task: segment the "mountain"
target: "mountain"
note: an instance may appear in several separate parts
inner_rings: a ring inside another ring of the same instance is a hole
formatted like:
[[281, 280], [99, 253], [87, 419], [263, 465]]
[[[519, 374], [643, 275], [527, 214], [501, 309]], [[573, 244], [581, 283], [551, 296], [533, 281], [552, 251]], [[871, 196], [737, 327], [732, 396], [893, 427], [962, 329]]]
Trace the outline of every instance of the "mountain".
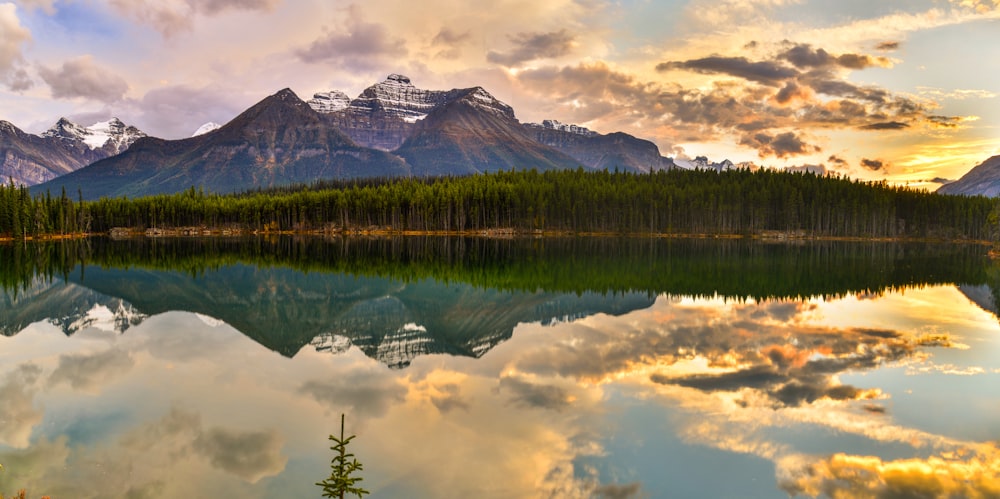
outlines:
[[[617, 168], [640, 172], [674, 167], [669, 158], [662, 157], [655, 144], [621, 133], [602, 135], [578, 126], [562, 124], [554, 120], [546, 120], [540, 125], [518, 123], [512, 108], [494, 97], [481, 87], [443, 91], [418, 89], [405, 75], [391, 74], [383, 81], [367, 88], [354, 100], [348, 100], [344, 92], [334, 91], [315, 95], [309, 103], [360, 145], [397, 153], [410, 163], [416, 175], [446, 173], [459, 174], [515, 168], [574, 168], [581, 166], [591, 169]], [[434, 116], [433, 123], [423, 123], [428, 116]], [[478, 110], [485, 113], [474, 118]]]
[[12, 178], [15, 183], [33, 185], [41, 183], [76, 170], [96, 161], [121, 153], [146, 134], [133, 126], [128, 126], [116, 118], [86, 127], [74, 123], [62, 117], [50, 128], [40, 136], [26, 133], [7, 122], [0, 122], [0, 175], [5, 181]]
[[451, 92], [449, 101], [433, 108], [427, 116], [415, 123], [413, 132], [395, 152], [409, 163], [417, 175], [463, 175], [491, 171], [532, 168], [542, 170], [575, 168], [581, 166], [580, 162], [567, 155], [534, 140], [514, 116], [513, 110], [480, 87]]
[[[338, 91], [317, 93], [306, 103], [288, 89], [267, 97], [225, 125], [205, 124], [190, 138], [171, 141], [147, 137], [132, 142], [140, 133], [114, 120], [85, 129], [61, 122], [46, 134], [48, 139], [60, 139], [79, 156], [107, 137], [94, 164], [36, 187], [36, 192], [82, 189], [85, 198], [146, 195], [179, 192], [195, 186], [211, 192], [234, 192], [321, 180], [374, 177], [461, 175], [512, 169], [618, 169], [641, 172], [675, 167], [671, 160], [661, 156], [655, 144], [623, 133], [599, 134], [577, 126], [548, 120], [539, 125], [521, 124], [512, 109], [481, 87], [446, 90], [419, 90], [405, 75], [391, 74], [386, 79], [367, 88], [355, 100]], [[79, 168], [75, 163], [62, 169], [61, 174]], [[128, 144], [132, 146], [119, 155], [109, 156]]]
[[936, 192], [942, 194], [981, 195], [993, 197], [1000, 195], [1000, 156], [993, 156], [971, 170], [956, 181], [940, 187]]
[[84, 196], [90, 200], [105, 196], [133, 196], [179, 192], [195, 186], [214, 192], [232, 192], [272, 186], [311, 182], [326, 178], [352, 178], [409, 175], [409, 170], [402, 160], [385, 152], [359, 146], [325, 120], [290, 90], [284, 89], [258, 103], [225, 125], [211, 132], [186, 139], [170, 141], [148, 137], [141, 139], [125, 152], [36, 187], [40, 191], [58, 192], [63, 186], [82, 186]]
[[662, 156], [657, 146], [651, 142], [620, 132], [603, 135], [576, 125], [564, 124], [554, 120], [545, 120], [540, 124], [529, 123], [525, 125], [529, 133], [537, 142], [554, 148], [593, 169], [623, 170], [644, 172], [672, 168], [676, 166], [671, 159]]

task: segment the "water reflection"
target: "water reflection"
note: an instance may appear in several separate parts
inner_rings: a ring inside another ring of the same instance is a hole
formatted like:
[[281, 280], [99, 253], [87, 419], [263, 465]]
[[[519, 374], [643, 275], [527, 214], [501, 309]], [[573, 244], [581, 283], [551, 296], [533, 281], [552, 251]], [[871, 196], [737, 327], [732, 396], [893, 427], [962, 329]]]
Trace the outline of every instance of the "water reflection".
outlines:
[[[150, 268], [77, 267], [50, 283], [43, 279], [6, 296], [0, 314], [28, 324], [0, 339], [0, 455], [0, 492], [28, 486], [31, 496], [76, 497], [317, 497], [330, 458], [326, 438], [347, 412], [353, 451], [365, 465], [365, 484], [375, 497], [783, 497], [789, 494], [847, 497], [894, 496], [988, 496], [998, 492], [997, 431], [998, 320], [952, 283], [989, 284], [984, 261], [978, 273], [966, 260], [958, 274], [939, 268], [934, 281], [859, 289], [829, 287], [829, 296], [812, 298], [687, 296], [636, 288], [627, 293], [506, 290], [429, 278], [360, 277], [236, 263], [192, 272]], [[450, 345], [408, 357], [406, 369], [367, 349], [379, 332], [395, 332], [418, 345]], [[260, 332], [256, 337], [232, 326], [240, 314]], [[47, 307], [67, 316], [54, 322], [41, 311]], [[481, 337], [496, 338], [504, 338], [477, 350]], [[55, 296], [74, 297], [63, 310]], [[755, 264], [743, 259], [748, 275]]]

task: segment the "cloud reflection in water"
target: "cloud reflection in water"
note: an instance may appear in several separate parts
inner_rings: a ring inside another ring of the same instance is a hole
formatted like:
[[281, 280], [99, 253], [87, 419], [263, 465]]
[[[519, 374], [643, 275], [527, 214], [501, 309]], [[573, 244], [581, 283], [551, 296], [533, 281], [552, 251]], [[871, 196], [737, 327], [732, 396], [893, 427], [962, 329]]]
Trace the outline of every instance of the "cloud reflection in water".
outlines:
[[[355, 346], [335, 356], [306, 345], [292, 360], [272, 353], [225, 325], [184, 312], [156, 315], [119, 336], [49, 335], [42, 322], [0, 342], [0, 359], [14, 351], [19, 362], [1, 362], [0, 459], [8, 469], [0, 479], [1, 490], [26, 486], [41, 494], [72, 490], [75, 497], [125, 496], [168, 497], [212, 494], [269, 497], [279, 494], [316, 495], [330, 457], [325, 436], [333, 431], [340, 412], [348, 413], [349, 430], [358, 435], [353, 450], [365, 465], [365, 486], [381, 497], [633, 497], [669, 495], [671, 484], [629, 472], [649, 464], [632, 461], [643, 454], [621, 453], [623, 404], [664, 423], [662, 427], [627, 429], [644, 435], [648, 452], [676, 452], [654, 447], [665, 429], [690, 448], [713, 449], [722, 454], [771, 461], [776, 473], [757, 492], [845, 497], [996, 495], [1000, 462], [995, 444], [923, 428], [894, 404], [913, 376], [949, 376], [932, 367], [934, 358], [946, 351], [957, 383], [993, 375], [998, 363], [983, 365], [976, 353], [986, 332], [1000, 332], [996, 318], [977, 310], [949, 288], [929, 288], [865, 299], [754, 302], [660, 296], [651, 307], [619, 316], [599, 314], [568, 322], [519, 324], [512, 337], [479, 359], [433, 355], [417, 357], [407, 369], [392, 370], [363, 355]], [[97, 444], [72, 445], [63, 432], [68, 414], [120, 413]], [[910, 321], [897, 328], [869, 316], [904, 308]], [[838, 316], [845, 308], [855, 311], [849, 320]], [[709, 495], [715, 484], [697, 484]]]

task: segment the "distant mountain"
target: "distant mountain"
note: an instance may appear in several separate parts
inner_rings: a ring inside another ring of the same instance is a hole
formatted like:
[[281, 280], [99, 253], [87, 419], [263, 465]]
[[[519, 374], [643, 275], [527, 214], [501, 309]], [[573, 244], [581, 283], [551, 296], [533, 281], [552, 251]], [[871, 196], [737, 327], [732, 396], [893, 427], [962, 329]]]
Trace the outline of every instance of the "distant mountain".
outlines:
[[145, 134], [133, 126], [128, 126], [116, 118], [86, 127], [74, 123], [62, 117], [50, 128], [40, 136], [26, 133], [7, 122], [0, 122], [0, 177], [5, 182], [11, 179], [17, 184], [35, 185], [74, 171], [91, 163], [123, 152]]
[[309, 183], [319, 179], [401, 176], [410, 174], [403, 160], [384, 152], [359, 146], [327, 122], [288, 88], [266, 98], [217, 130], [186, 139], [170, 141], [148, 137], [138, 141], [127, 151], [41, 185], [35, 189], [57, 192], [64, 186], [82, 186], [84, 196], [89, 199], [105, 196], [134, 196], [178, 192], [196, 186], [212, 192], [230, 192], [297, 183]]
[[672, 168], [676, 166], [672, 160], [661, 155], [657, 146], [651, 142], [620, 132], [602, 135], [583, 127], [561, 123], [555, 120], [545, 120], [540, 124], [525, 124], [529, 134], [537, 142], [554, 148], [593, 169], [621, 170], [646, 172]]
[[942, 194], [981, 195], [993, 197], [1000, 195], [1000, 156], [994, 156], [972, 169], [958, 180], [940, 187], [936, 192]]
[[191, 136], [194, 137], [206, 134], [221, 128], [221, 125], [213, 122], [209, 122], [200, 126]]
[[[196, 186], [212, 192], [233, 192], [321, 180], [372, 177], [458, 175], [513, 169], [618, 169], [641, 172], [675, 167], [671, 159], [662, 157], [655, 144], [623, 133], [599, 134], [575, 125], [566, 125], [550, 120], [539, 125], [523, 124], [516, 119], [514, 110], [481, 87], [442, 91], [417, 89], [405, 75], [391, 74], [383, 81], [369, 87], [353, 100], [340, 91], [317, 93], [306, 103], [287, 88], [265, 99], [225, 125], [205, 124], [191, 138], [171, 141], [146, 137], [132, 143], [139, 133], [115, 120], [84, 130], [67, 122], [46, 133], [73, 146], [80, 155], [105, 137], [110, 137], [101, 150], [104, 158], [73, 173], [38, 186], [36, 192], [82, 189], [85, 198], [94, 199], [103, 196], [133, 196], [177, 192]], [[132, 144], [123, 154], [106, 157], [126, 144]], [[80, 167], [75, 163], [59, 171], [64, 174]]]

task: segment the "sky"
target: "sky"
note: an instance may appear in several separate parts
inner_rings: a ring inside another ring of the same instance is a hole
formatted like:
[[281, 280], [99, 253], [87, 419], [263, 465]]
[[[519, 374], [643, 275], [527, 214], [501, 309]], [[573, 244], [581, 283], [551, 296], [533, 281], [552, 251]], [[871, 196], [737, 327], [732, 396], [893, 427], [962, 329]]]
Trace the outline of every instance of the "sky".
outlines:
[[305, 99], [320, 91], [341, 90], [353, 97], [391, 73], [407, 74], [416, 87], [439, 90], [480, 86], [513, 107], [522, 123], [553, 119], [605, 133], [622, 131], [656, 142], [662, 154], [682, 160], [698, 156], [775, 167], [793, 167], [934, 189], [1000, 152], [1000, 0], [545, 0], [495, 0], [485, 7], [481, 3], [452, 0], [367, 0], [360, 2], [333, 0], [25, 0], [0, 3], [0, 117], [31, 133], [41, 133], [63, 116], [85, 126], [115, 116], [151, 135], [171, 139], [188, 137], [205, 122], [225, 123], [256, 102], [286, 87]]

